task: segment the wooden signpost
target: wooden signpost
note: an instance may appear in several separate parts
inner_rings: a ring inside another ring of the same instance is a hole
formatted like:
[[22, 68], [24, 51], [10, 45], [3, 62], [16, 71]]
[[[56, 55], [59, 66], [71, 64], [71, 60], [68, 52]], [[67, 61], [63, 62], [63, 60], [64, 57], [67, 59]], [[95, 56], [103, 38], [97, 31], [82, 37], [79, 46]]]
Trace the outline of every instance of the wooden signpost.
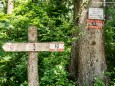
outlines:
[[28, 37], [29, 43], [6, 43], [1, 47], [5, 50], [3, 51], [10, 52], [28, 52], [28, 86], [39, 86], [39, 82], [38, 69], [38, 52], [36, 51], [56, 51], [60, 52], [64, 51], [64, 43], [62, 42], [58, 42], [42, 43], [37, 43], [37, 28], [35, 26], [31, 26], [30, 28], [29, 26], [28, 33]]
[[5, 43], [2, 48], [7, 52], [10, 52], [8, 51], [13, 52], [22, 52], [35, 51], [64, 51], [64, 43], [62, 42], [52, 42], [48, 43]]

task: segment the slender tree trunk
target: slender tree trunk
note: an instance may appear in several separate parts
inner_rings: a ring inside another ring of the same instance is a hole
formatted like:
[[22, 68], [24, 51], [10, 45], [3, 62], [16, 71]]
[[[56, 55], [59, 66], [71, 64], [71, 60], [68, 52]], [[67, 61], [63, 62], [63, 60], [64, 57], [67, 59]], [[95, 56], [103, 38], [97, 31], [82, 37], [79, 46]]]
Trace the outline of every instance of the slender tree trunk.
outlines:
[[[69, 67], [70, 78], [75, 81], [76, 79], [77, 81], [77, 70], [78, 66], [77, 68], [78, 64], [76, 64], [78, 60], [77, 55], [76, 48], [77, 50], [78, 44], [77, 46], [77, 42], [75, 39], [72, 43], [71, 55]], [[80, 0], [74, 0], [74, 13], [73, 20], [74, 24], [73, 33], [72, 32], [73, 39], [75, 37], [76, 38], [79, 34], [76, 29], [78, 28], [75, 26], [78, 26], [79, 16], [78, 18], [79, 12], [80, 8], [79, 10], [80, 6], [80, 5], [82, 1]]]
[[[80, 31], [79, 33], [74, 33], [74, 36], [78, 36], [81, 32], [82, 34], [80, 37], [80, 39], [73, 43], [72, 48], [71, 58], [70, 63], [69, 70], [71, 75], [74, 76], [75, 76], [77, 82], [77, 86], [94, 86], [95, 80], [95, 78], [98, 78], [106, 82], [106, 78], [104, 74], [107, 68], [106, 66], [105, 55], [104, 44], [103, 39], [104, 41], [103, 34], [103, 29], [89, 29], [85, 28], [86, 24], [86, 22], [85, 22], [88, 16], [88, 8], [91, 7], [93, 8], [96, 7], [98, 8], [102, 6], [102, 3], [94, 3], [97, 2], [101, 2], [101, 0], [89, 0], [88, 3], [90, 4], [85, 4], [87, 0], [74, 0], [74, 19], [75, 29], [77, 25], [78, 27], [79, 25]], [[79, 2], [79, 5], [76, 5], [78, 4]], [[79, 14], [79, 18], [78, 16]], [[79, 9], [78, 7], [79, 6]]]
[[14, 1], [12, 0], [8, 0], [7, 9], [7, 14], [12, 14], [12, 13], [14, 6]]

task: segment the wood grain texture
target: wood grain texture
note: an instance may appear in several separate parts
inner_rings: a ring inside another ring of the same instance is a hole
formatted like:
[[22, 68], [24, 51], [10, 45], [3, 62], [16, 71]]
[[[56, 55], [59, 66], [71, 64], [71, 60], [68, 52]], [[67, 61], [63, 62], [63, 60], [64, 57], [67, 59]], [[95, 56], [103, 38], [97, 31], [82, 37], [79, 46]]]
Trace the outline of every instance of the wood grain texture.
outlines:
[[[59, 52], [64, 51], [64, 43], [62, 42], [50, 42], [48, 43], [6, 43], [1, 47], [5, 50], [3, 51], [10, 52], [22, 52], [35, 51], [55, 51]], [[55, 45], [59, 45], [60, 46], [56, 49]], [[53, 50], [52, 48], [53, 45]]]
[[[38, 68], [38, 52], [34, 51], [33, 52], [29, 52], [28, 55], [28, 86], [39, 86], [39, 81]], [[28, 38], [29, 42], [33, 43], [37, 42], [37, 27], [33, 26], [31, 26], [30, 28], [29, 26], [28, 33]]]

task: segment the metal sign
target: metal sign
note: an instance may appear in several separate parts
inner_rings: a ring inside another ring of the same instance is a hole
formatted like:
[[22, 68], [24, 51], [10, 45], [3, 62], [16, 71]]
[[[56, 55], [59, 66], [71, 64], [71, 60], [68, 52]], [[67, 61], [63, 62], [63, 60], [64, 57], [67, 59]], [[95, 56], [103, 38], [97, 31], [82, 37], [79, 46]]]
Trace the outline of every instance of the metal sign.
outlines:
[[86, 28], [97, 29], [102, 29], [104, 25], [104, 21], [102, 20], [86, 20], [87, 25]]
[[28, 51], [26, 52], [31, 51], [60, 51], [58, 52], [64, 51], [64, 43], [62, 42], [53, 42], [49, 43], [5, 43], [2, 48], [6, 51], [13, 52], [25, 52]]
[[89, 8], [88, 19], [95, 19], [104, 20], [104, 13], [103, 8]]

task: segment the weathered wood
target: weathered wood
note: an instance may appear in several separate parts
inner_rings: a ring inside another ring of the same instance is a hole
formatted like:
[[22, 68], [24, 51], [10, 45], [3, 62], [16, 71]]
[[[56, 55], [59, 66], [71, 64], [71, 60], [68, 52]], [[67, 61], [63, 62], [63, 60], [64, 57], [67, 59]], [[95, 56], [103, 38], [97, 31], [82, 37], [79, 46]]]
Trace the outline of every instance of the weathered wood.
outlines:
[[[64, 51], [64, 43], [62, 42], [51, 42], [47, 43], [5, 43], [2, 47], [5, 51], [10, 52], [22, 52], [35, 51], [60, 51], [58, 52]], [[58, 45], [57, 47], [55, 46]]]
[[[29, 56], [28, 59], [28, 86], [39, 86], [39, 82], [38, 69], [38, 52], [32, 51], [34, 52], [29, 52], [28, 55]], [[33, 43], [37, 42], [37, 28], [35, 26], [31, 26], [30, 28], [29, 26], [28, 33], [28, 38], [29, 42]]]
[[41, 43], [37, 43], [37, 28], [35, 26], [31, 26], [30, 28], [29, 26], [28, 33], [28, 37], [29, 43], [5, 43], [2, 47], [5, 51], [10, 52], [29, 52], [28, 57], [29, 55], [28, 60], [28, 86], [39, 86], [39, 82], [38, 69], [38, 52], [36, 51], [59, 51], [57, 52], [61, 51], [60, 52], [64, 51], [64, 43], [62, 42], [57, 42]]

